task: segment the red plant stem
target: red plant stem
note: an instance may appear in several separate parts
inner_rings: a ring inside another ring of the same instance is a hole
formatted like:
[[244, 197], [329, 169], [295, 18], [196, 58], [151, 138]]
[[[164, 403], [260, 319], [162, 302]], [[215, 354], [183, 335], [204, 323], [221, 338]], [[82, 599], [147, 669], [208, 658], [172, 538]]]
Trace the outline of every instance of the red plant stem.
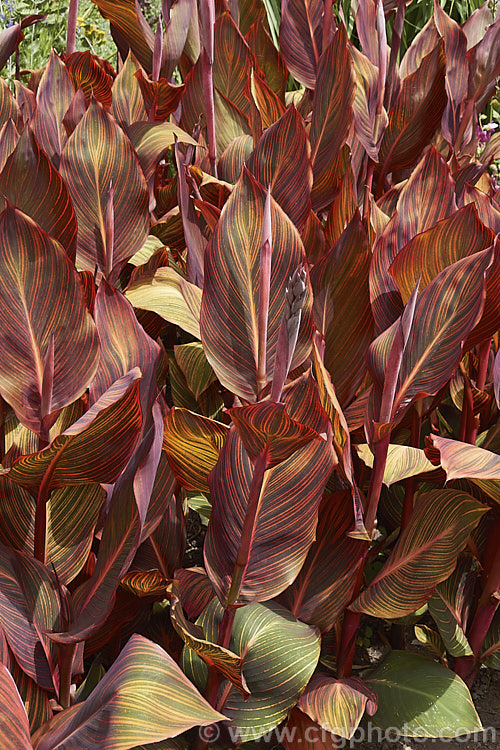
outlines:
[[258, 351], [257, 374], [257, 389], [259, 393], [265, 387], [267, 380], [267, 336], [270, 290], [272, 248], [270, 186], [268, 189], [264, 209], [262, 232], [262, 237], [260, 255], [260, 273], [259, 296], [258, 323]]
[[[34, 557], [45, 564], [46, 560], [46, 508], [48, 500], [50, 496], [50, 485], [53, 473], [59, 459], [59, 453], [57, 453], [52, 460], [43, 478], [38, 490], [35, 514], [34, 545]], [[39, 450], [43, 441], [39, 438]]]
[[477, 385], [478, 390], [483, 391], [485, 387], [488, 369], [491, 340], [488, 340], [479, 345], [477, 353], [479, 358]]
[[484, 581], [483, 591], [468, 635], [468, 640], [474, 655], [457, 659], [454, 671], [471, 687], [478, 670], [482, 646], [500, 602], [498, 595], [500, 591], [500, 546], [498, 542], [500, 534], [500, 519], [498, 519], [490, 532], [486, 552], [483, 559]]
[[71, 704], [71, 683], [73, 663], [78, 643], [72, 643], [70, 644], [58, 644], [59, 678], [60, 683], [59, 688], [59, 704], [64, 708], [69, 708]]
[[78, 0], [70, 0], [68, 15], [67, 32], [66, 55], [70, 55], [75, 51], [76, 41], [76, 32], [78, 9], [79, 4]]
[[476, 433], [475, 422], [473, 411], [473, 397], [472, 390], [468, 376], [464, 372], [464, 382], [463, 401], [460, 428], [459, 440], [463, 442], [468, 442], [474, 444], [475, 440], [475, 431]]
[[[340, 642], [337, 648], [337, 678], [340, 679], [351, 675], [354, 658], [357, 635], [361, 618], [361, 613], [356, 612], [346, 609], [344, 614]], [[354, 587], [352, 601], [356, 599], [360, 592], [363, 581], [363, 574], [369, 548], [368, 542], [363, 553], [361, 563], [359, 567]]]
[[231, 584], [226, 600], [226, 607], [234, 605], [238, 598], [240, 592], [244, 574], [248, 564], [251, 546], [254, 536], [265, 473], [268, 465], [268, 450], [266, 447], [258, 456], [255, 461], [254, 468], [254, 472], [250, 488], [248, 504], [241, 534], [240, 544], [233, 572]]
[[0, 395], [0, 464], [3, 460], [5, 455], [5, 403], [2, 397]]
[[365, 524], [368, 533], [372, 538], [376, 525], [376, 519], [385, 468], [390, 440], [390, 433], [375, 444], [375, 453], [373, 470], [367, 500], [367, 514]]
[[364, 189], [363, 217], [367, 222], [370, 208], [370, 197], [372, 189], [375, 162], [366, 154], [367, 161], [368, 159], [367, 166], [366, 177]]
[[212, 175], [217, 178], [217, 157], [215, 127], [214, 94], [213, 85], [213, 66], [206, 50], [203, 50], [202, 57], [202, 67], [203, 87], [205, 108], [207, 123], [208, 147], [208, 154]]
[[398, 0], [397, 11], [393, 24], [391, 45], [391, 49], [387, 74], [384, 101], [384, 106], [388, 109], [391, 103], [394, 87], [394, 78], [401, 41], [403, 27], [404, 23], [406, 4], [405, 0]]
[[[405, 529], [408, 524], [410, 518], [413, 510], [414, 500], [414, 495], [416, 484], [416, 477], [414, 476], [408, 478], [405, 483], [405, 493], [401, 521], [401, 532]], [[414, 406], [412, 413], [412, 420], [411, 443], [412, 446], [418, 448], [420, 440], [421, 419], [415, 407]]]

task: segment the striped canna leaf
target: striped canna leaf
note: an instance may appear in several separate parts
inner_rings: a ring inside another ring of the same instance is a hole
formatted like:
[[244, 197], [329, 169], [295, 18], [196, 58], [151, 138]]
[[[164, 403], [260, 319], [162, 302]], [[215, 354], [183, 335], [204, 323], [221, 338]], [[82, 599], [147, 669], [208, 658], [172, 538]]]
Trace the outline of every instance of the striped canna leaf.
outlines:
[[436, 623], [447, 650], [453, 657], [468, 656], [473, 654], [465, 633], [467, 628], [470, 605], [473, 600], [474, 588], [476, 580], [474, 560], [470, 557], [463, 557], [458, 563], [451, 576], [445, 581], [439, 584], [428, 603], [430, 613]]
[[431, 435], [430, 439], [435, 448], [439, 450], [441, 457], [441, 466], [445, 470], [448, 481], [458, 478], [467, 478], [485, 480], [500, 480], [500, 456], [490, 451], [469, 444], [435, 435]]
[[208, 362], [204, 353], [201, 343], [197, 342], [179, 345], [174, 346], [174, 353], [176, 361], [183, 373], [190, 389], [197, 399], [216, 379], [215, 373]]
[[[388, 452], [383, 479], [383, 483], [389, 486], [404, 479], [429, 471], [434, 471], [437, 467], [430, 462], [426, 456], [424, 451], [420, 449], [403, 445], [391, 444], [388, 448]], [[374, 455], [367, 444], [361, 444], [356, 446], [356, 450], [358, 455], [365, 464], [373, 469], [374, 459]]]
[[115, 119], [126, 132], [128, 127], [133, 123], [147, 120], [147, 115], [138, 81], [134, 74], [141, 68], [131, 50], [129, 52], [122, 68], [114, 80], [112, 87], [112, 101], [110, 110]]
[[[205, 252], [205, 282], [202, 300], [200, 325], [202, 341], [206, 356], [222, 385], [248, 401], [255, 401], [258, 395], [257, 366], [260, 253], [266, 192], [245, 168], [239, 180], [225, 205], [213, 236]], [[270, 296], [267, 336], [267, 379], [272, 379], [279, 331], [285, 303], [285, 289], [290, 276], [305, 259], [302, 243], [295, 226], [271, 197], [272, 245]], [[291, 368], [298, 366], [309, 353], [311, 332], [310, 292], [308, 288], [297, 344]]]
[[[207, 572], [221, 601], [237, 596], [237, 604], [255, 601], [265, 601], [280, 593], [294, 580], [302, 566], [315, 535], [318, 508], [325, 485], [336, 464], [332, 445], [318, 436], [274, 468], [265, 472], [257, 506], [250, 494], [254, 472], [254, 466], [233, 426], [220, 453], [219, 459], [209, 478], [212, 512], [205, 541], [204, 554]], [[245, 554], [247, 562], [236, 590], [233, 577], [237, 578], [236, 565], [243, 543], [242, 533], [250, 524], [252, 529], [250, 545]], [[277, 518], [284, 519], [280, 525], [276, 523]]]
[[208, 477], [210, 473], [215, 466], [228, 432], [228, 426], [181, 408], [172, 408], [165, 419], [165, 426], [163, 448], [167, 455], [172, 470], [183, 487], [188, 490], [198, 490], [202, 492], [209, 492]]
[[39, 686], [20, 668], [15, 660], [11, 658], [11, 662], [8, 667], [13, 677], [22, 700], [28, 717], [30, 730], [32, 734], [43, 724], [51, 719], [53, 714], [49, 701], [49, 692]]
[[363, 612], [377, 617], [392, 618], [402, 617], [413, 613], [429, 600], [437, 584], [447, 579], [455, 566], [458, 555], [465, 545], [470, 533], [489, 509], [465, 493], [453, 490], [434, 490], [419, 496], [409, 523], [404, 530], [380, 572], [372, 582], [349, 607], [353, 612]]
[[37, 488], [44, 478], [50, 489], [92, 482], [109, 483], [116, 481], [134, 448], [142, 422], [139, 398], [140, 370], [135, 368], [114, 383], [84, 415], [43, 450], [29, 456], [20, 457], [8, 471], [10, 479], [27, 488]]
[[27, 715], [24, 706], [13, 678], [5, 665], [0, 662], [0, 691], [2, 707], [2, 716], [0, 720], [0, 742], [6, 747], [12, 748], [12, 750], [32, 750], [32, 745], [30, 739], [30, 729]]
[[83, 93], [87, 103], [93, 98], [100, 102], [104, 107], [109, 108], [112, 101], [112, 77], [105, 69], [104, 65], [99, 63], [99, 59], [88, 51], [82, 52], [74, 52], [65, 58], [65, 64], [76, 89], [80, 89]]
[[282, 7], [279, 37], [279, 44], [282, 56], [290, 72], [294, 78], [305, 86], [311, 89], [315, 89], [318, 64], [322, 49], [322, 27], [323, 7], [320, 0], [314, 0], [310, 3], [303, 0], [285, 0]]
[[43, 73], [38, 86], [36, 98], [36, 108], [32, 123], [33, 131], [40, 146], [57, 169], [59, 168], [60, 158], [68, 138], [63, 119], [71, 104], [75, 94], [75, 90], [67, 68], [53, 49], [48, 62]]
[[0, 311], [2, 359], [0, 366], [0, 394], [12, 406], [21, 422], [35, 432], [46, 431], [54, 422], [58, 411], [82, 395], [93, 378], [97, 367], [99, 352], [98, 336], [92, 320], [86, 309], [81, 286], [73, 265], [60, 245], [36, 225], [32, 220], [16, 209], [8, 207], [0, 217]]
[[[94, 272], [96, 264], [104, 274], [109, 266], [117, 277], [125, 262], [137, 252], [143, 244], [149, 232], [148, 195], [146, 181], [132, 146], [120, 127], [98, 102], [93, 101], [66, 144], [61, 158], [60, 171], [69, 189], [78, 222], [77, 259], [79, 267]], [[114, 228], [114, 240], [111, 247], [107, 247], [106, 232], [106, 206], [111, 185], [113, 194]]]
[[39, 145], [30, 127], [26, 126], [20, 137], [16, 147], [8, 159], [0, 176], [0, 190], [8, 201], [33, 219], [39, 227], [48, 233], [64, 247], [70, 259], [75, 261], [77, 224], [75, 215], [67, 188], [61, 177]]
[[[158, 645], [135, 633], [130, 639], [115, 662], [86, 700], [59, 714], [46, 726], [41, 728], [33, 738], [33, 747], [37, 750], [49, 750], [59, 745], [78, 743], [82, 747], [95, 744], [103, 750], [128, 750], [140, 743], [151, 743], [177, 736], [193, 726], [204, 726], [226, 718], [207, 703], [169, 655]], [[145, 673], [149, 678], [144, 680]]]
[[296, 707], [290, 711], [282, 742], [283, 746], [286, 750], [337, 750], [339, 742], [338, 736], [328, 732]]
[[154, 35], [143, 15], [139, 5], [132, 0], [95, 0], [101, 14], [110, 21], [115, 32], [114, 37], [123, 59], [127, 56], [129, 49], [149, 74], [152, 69], [152, 53], [154, 46]]
[[352, 677], [337, 680], [326, 674], [319, 672], [314, 675], [298, 702], [297, 707], [328, 732], [349, 739], [353, 736], [366, 710], [370, 715], [374, 714], [377, 708], [377, 695], [358, 678]]
[[[271, 730], [283, 720], [290, 708], [294, 706], [311, 677], [318, 661], [320, 639], [316, 630], [295, 619], [286, 609], [274, 603], [266, 605], [254, 603], [236, 610], [231, 636], [230, 647], [233, 652], [241, 655], [243, 673], [251, 696], [244, 696], [234, 688], [224, 690], [221, 709], [228, 718], [233, 732], [243, 740], [249, 735], [253, 738]], [[203, 628], [207, 640], [216, 641], [224, 610], [215, 597], [197, 621], [197, 625]], [[184, 668], [201, 688], [206, 680], [206, 666], [194, 653], [184, 649], [182, 663]]]
[[[487, 249], [456, 262], [439, 273], [417, 298], [413, 322], [402, 358], [392, 413], [392, 417], [401, 416], [415, 398], [425, 395], [435, 395], [454, 373], [462, 355], [463, 342], [481, 317], [484, 305], [485, 283], [485, 274], [492, 260], [492, 251]], [[373, 377], [382, 387], [387, 370], [390, 350], [399, 326], [399, 319], [372, 343], [368, 351], [368, 366]]]

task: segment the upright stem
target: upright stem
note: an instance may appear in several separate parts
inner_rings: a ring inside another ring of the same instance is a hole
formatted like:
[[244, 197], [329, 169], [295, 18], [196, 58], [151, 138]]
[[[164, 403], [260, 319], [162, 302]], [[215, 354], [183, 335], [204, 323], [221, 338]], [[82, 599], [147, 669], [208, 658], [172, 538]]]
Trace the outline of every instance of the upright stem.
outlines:
[[390, 442], [390, 433], [375, 444], [375, 453], [373, 470], [367, 500], [367, 514], [365, 524], [368, 534], [372, 537], [375, 530], [376, 524], [376, 518], [387, 458], [389, 444]]
[[483, 391], [485, 387], [488, 369], [491, 340], [483, 342], [478, 348], [478, 358], [479, 360], [477, 386], [478, 390]]
[[70, 644], [58, 644], [59, 674], [60, 685], [59, 688], [59, 704], [64, 708], [69, 708], [71, 704], [71, 683], [73, 663], [78, 643], [72, 643]]
[[[405, 483], [405, 494], [401, 522], [401, 531], [403, 531], [407, 526], [413, 510], [414, 500], [414, 495], [416, 484], [416, 477], [414, 476], [408, 478]], [[415, 407], [413, 407], [412, 414], [411, 446], [418, 448], [420, 441], [421, 419]]]
[[78, 11], [79, 1], [77, 0], [70, 0], [69, 6], [67, 28], [67, 32], [66, 55], [70, 55], [75, 51], [76, 41], [76, 31]]
[[[351, 674], [354, 658], [357, 635], [361, 618], [361, 613], [354, 612], [346, 608], [342, 625], [341, 636], [337, 650], [337, 678], [349, 677]], [[352, 601], [356, 599], [360, 592], [362, 586], [364, 569], [369, 548], [369, 543], [366, 543], [366, 547], [363, 553], [361, 563], [357, 575], [354, 587]]]
[[464, 383], [463, 401], [459, 436], [459, 440], [463, 442], [475, 443], [475, 433], [477, 433], [473, 410], [473, 396], [470, 381], [466, 373], [463, 373]]
[[46, 508], [49, 495], [48, 484], [45, 487], [45, 477], [39, 488], [37, 500], [36, 504], [35, 517], [34, 546], [34, 557], [45, 564], [46, 560]]
[[267, 336], [269, 305], [271, 268], [272, 248], [271, 216], [270, 203], [270, 187], [268, 187], [263, 217], [262, 236], [260, 255], [260, 273], [258, 323], [258, 351], [257, 374], [257, 389], [259, 393], [265, 387], [267, 380]]
[[0, 395], [0, 464], [3, 460], [5, 455], [5, 402]]
[[367, 155], [366, 156], [368, 161], [364, 191], [363, 217], [366, 221], [369, 214], [370, 204], [370, 197], [372, 189], [375, 162]]

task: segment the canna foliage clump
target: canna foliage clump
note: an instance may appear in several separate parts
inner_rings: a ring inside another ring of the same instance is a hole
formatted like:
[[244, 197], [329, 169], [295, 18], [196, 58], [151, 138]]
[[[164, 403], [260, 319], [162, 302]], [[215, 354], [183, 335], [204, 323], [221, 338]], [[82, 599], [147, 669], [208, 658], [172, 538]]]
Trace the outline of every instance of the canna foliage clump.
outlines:
[[[481, 663], [500, 669], [500, 420], [500, 193], [492, 168], [500, 153], [500, 134], [479, 128], [479, 117], [495, 94], [500, 67], [500, 18], [487, 2], [459, 26], [435, 1], [433, 15], [402, 55], [406, 1], [360, 0], [352, 5], [353, 29], [347, 34], [344, 9], [323, 0], [283, 0], [277, 45], [261, 0], [165, 2], [153, 29], [134, 0], [96, 0], [118, 50], [116, 67], [87, 51], [74, 51], [76, 3], [71, 1], [67, 50], [33, 72], [18, 70], [13, 88], [0, 78], [0, 453], [0, 644], [1, 744], [21, 750], [246, 747], [277, 730], [286, 750], [333, 748], [353, 735], [366, 713], [374, 725], [409, 736], [450, 737], [482, 729], [469, 690]], [[392, 649], [381, 666], [360, 670], [355, 648], [366, 620], [423, 644], [420, 654]], [[22, 42], [23, 28], [42, 19], [31, 16], [0, 34], [0, 62], [4, 65]], [[185, 554], [193, 517], [201, 518], [202, 554]]]

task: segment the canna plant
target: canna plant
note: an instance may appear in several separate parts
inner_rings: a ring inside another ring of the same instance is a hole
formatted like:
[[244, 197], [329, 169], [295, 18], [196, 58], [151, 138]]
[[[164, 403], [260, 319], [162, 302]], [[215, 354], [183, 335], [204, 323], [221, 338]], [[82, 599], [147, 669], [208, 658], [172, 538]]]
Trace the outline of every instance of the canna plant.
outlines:
[[[212, 0], [164, 2], [154, 30], [133, 0], [95, 0], [118, 49], [117, 66], [73, 47], [77, 3], [72, 2], [66, 55], [53, 54], [41, 70], [19, 72], [13, 90], [0, 78], [0, 452], [0, 638], [1, 744], [25, 750], [162, 748], [259, 747], [259, 738], [279, 728], [285, 750], [314, 746], [327, 750], [352, 737], [366, 713], [377, 726], [409, 736], [449, 737], [482, 729], [469, 691], [482, 661], [497, 670], [500, 663], [500, 445], [500, 193], [490, 168], [500, 154], [500, 135], [478, 136], [478, 117], [493, 96], [500, 69], [500, 19], [486, 2], [460, 26], [435, 1], [433, 16], [401, 56], [406, 1], [376, 0], [353, 2], [354, 29], [347, 34], [343, 8], [326, 1], [283, 0], [279, 36], [260, 1], [216, 4]], [[360, 631], [368, 616], [397, 635], [383, 664], [360, 668], [355, 657]], [[22, 42], [22, 24], [0, 36], [0, 58], [3, 64]], [[197, 509], [204, 546], [194, 565], [185, 548]], [[423, 644], [419, 653], [400, 650], [407, 635]]]

